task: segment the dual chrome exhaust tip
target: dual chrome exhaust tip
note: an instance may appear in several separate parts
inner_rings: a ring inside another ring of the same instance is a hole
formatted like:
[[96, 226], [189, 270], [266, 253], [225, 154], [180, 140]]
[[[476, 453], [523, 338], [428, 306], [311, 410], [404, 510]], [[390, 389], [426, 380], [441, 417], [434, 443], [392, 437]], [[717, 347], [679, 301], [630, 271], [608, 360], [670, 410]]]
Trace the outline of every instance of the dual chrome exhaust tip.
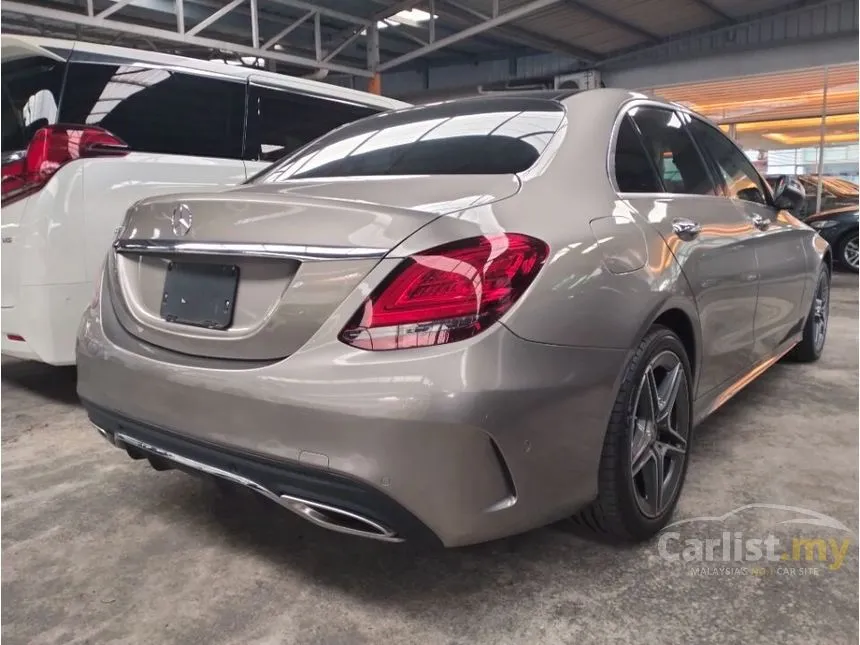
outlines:
[[155, 470], [163, 470], [171, 468], [173, 464], [216, 477], [249, 489], [269, 499], [306, 520], [323, 528], [345, 534], [388, 542], [400, 542], [404, 541], [393, 530], [374, 520], [345, 509], [291, 495], [279, 495], [257, 482], [238, 474], [173, 453], [122, 433], [111, 433], [94, 424], [97, 431], [108, 441], [117, 447], [124, 449], [134, 458], [147, 458]]

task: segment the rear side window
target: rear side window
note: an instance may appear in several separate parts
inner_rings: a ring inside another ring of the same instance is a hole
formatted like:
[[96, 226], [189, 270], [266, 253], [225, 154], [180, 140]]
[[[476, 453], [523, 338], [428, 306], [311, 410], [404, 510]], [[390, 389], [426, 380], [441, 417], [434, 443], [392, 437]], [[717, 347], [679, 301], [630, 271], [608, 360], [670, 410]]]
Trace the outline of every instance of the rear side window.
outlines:
[[269, 183], [295, 178], [385, 175], [420, 175], [507, 174], [525, 171], [537, 161], [564, 118], [563, 108], [557, 102], [541, 99], [495, 98], [426, 106], [377, 115], [345, 127], [320, 139], [259, 177], [256, 182]]
[[617, 187], [620, 192], [639, 193], [651, 193], [662, 192], [662, 188], [651, 161], [648, 157], [638, 134], [629, 116], [625, 116], [620, 125], [617, 137], [615, 153], [615, 172]]
[[716, 189], [703, 161], [679, 115], [675, 111], [659, 108], [635, 107], [629, 113], [641, 132], [646, 150], [659, 174], [666, 192], [681, 194], [716, 195]]
[[103, 127], [125, 141], [135, 151], [224, 158], [241, 158], [244, 126], [244, 84], [159, 68], [150, 68], [134, 65], [111, 65], [72, 63], [69, 69], [67, 86], [61, 110], [62, 121]]
[[293, 152], [337, 127], [376, 113], [379, 109], [332, 100], [252, 85], [250, 89], [248, 126], [246, 146], [246, 158], [256, 160], [275, 161]]
[[767, 200], [763, 182], [750, 161], [729, 139], [715, 128], [697, 119], [692, 119], [690, 129], [705, 154], [710, 156], [716, 168], [720, 173], [726, 186], [727, 192], [730, 197], [762, 204], [766, 204]]
[[58, 108], [66, 63], [42, 56], [8, 56], [5, 50], [2, 65], [2, 116], [0, 122], [2, 129], [2, 153], [25, 150], [33, 134], [40, 128], [57, 122]]

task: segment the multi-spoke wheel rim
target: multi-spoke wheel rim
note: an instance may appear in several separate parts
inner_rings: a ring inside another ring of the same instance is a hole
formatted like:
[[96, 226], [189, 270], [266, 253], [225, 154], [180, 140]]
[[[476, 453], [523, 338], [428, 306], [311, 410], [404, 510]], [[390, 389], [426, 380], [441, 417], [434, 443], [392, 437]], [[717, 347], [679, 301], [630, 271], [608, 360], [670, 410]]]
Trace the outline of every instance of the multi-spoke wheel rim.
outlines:
[[645, 369], [633, 403], [630, 427], [630, 469], [635, 499], [640, 511], [649, 518], [658, 517], [672, 504], [680, 488], [688, 451], [690, 422], [688, 385], [684, 364], [676, 353], [666, 350], [652, 358]]
[[826, 274], [821, 276], [815, 293], [813, 305], [813, 335], [815, 348], [817, 352], [821, 351], [824, 345], [827, 331], [827, 326], [829, 314], [829, 286]]
[[858, 245], [858, 237], [856, 235], [846, 242], [843, 248], [843, 257], [845, 262], [854, 269], [858, 269], [860, 265], [860, 245]]

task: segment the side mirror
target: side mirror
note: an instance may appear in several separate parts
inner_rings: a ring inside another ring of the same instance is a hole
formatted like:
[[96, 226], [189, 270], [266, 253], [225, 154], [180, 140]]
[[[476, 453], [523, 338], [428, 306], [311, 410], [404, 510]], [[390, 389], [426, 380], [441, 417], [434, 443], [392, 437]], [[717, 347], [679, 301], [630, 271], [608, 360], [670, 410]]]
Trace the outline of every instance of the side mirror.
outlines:
[[756, 186], [752, 186], [738, 191], [737, 196], [739, 199], [760, 204], [767, 204], [766, 200], [760, 189]]
[[787, 210], [793, 213], [799, 212], [806, 199], [805, 191], [801, 183], [795, 178], [784, 175], [778, 178], [774, 192], [774, 200], [776, 208]]

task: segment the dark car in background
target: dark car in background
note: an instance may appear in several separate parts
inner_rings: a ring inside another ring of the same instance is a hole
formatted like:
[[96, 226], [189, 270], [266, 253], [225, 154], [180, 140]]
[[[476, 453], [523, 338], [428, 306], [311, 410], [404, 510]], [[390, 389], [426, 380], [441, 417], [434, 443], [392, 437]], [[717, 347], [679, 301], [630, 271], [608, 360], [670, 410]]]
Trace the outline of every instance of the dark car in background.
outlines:
[[857, 272], [860, 255], [860, 247], [858, 247], [858, 207], [856, 200], [853, 205], [829, 210], [807, 217], [804, 222], [817, 231], [830, 245], [833, 250], [834, 261], [846, 269]]
[[[841, 177], [829, 176], [822, 177], [822, 184], [821, 207], [816, 210], [817, 196], [818, 175], [804, 174], [795, 176], [805, 189], [806, 195], [806, 200], [795, 215], [801, 219], [805, 219], [818, 211], [823, 212], [844, 207], [856, 207], [860, 198], [857, 184]], [[780, 176], [766, 176], [767, 181], [773, 190]]]

